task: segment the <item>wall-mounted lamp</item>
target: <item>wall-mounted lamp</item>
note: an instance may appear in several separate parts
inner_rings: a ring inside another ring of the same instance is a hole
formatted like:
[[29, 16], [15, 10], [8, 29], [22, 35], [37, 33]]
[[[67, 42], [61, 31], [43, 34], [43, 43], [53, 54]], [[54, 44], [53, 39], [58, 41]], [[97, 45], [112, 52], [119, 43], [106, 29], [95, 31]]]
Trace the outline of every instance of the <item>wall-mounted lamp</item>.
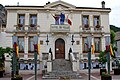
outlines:
[[47, 46], [49, 42], [48, 37], [48, 33], [47, 35], [47, 41], [46, 39]]
[[72, 42], [71, 40], [73, 46], [74, 41], [75, 43], [74, 39], [74, 35], [72, 35]]

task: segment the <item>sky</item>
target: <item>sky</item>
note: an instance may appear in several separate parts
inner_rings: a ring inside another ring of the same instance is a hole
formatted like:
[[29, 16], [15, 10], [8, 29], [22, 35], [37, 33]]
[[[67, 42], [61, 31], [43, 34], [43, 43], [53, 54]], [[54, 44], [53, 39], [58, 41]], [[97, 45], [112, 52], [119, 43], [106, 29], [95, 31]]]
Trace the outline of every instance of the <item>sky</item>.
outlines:
[[[105, 1], [105, 7], [107, 8], [111, 8], [111, 11], [109, 15], [109, 21], [111, 25], [116, 25], [114, 26], [120, 27], [120, 0], [112, 0], [114, 1], [109, 0], [105, 0], [103, 1]], [[9, 5], [17, 5], [18, 1], [19, 3], [19, 5], [25, 5], [40, 6], [44, 6], [48, 1], [52, 2], [59, 1], [57, 0], [0, 0], [0, 4], [4, 5], [2, 6]], [[101, 8], [101, 3], [103, 0], [66, 0], [61, 0], [63, 1], [71, 4], [77, 7], [94, 7]]]

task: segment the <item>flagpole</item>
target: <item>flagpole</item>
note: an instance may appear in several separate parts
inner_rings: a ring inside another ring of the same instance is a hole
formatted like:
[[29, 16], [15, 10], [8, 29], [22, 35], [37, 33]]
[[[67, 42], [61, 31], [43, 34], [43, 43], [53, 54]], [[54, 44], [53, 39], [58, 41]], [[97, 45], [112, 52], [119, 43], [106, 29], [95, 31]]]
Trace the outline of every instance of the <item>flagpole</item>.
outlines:
[[107, 59], [107, 64], [108, 74], [110, 74], [110, 36], [106, 36], [106, 47], [107, 55], [106, 53]]

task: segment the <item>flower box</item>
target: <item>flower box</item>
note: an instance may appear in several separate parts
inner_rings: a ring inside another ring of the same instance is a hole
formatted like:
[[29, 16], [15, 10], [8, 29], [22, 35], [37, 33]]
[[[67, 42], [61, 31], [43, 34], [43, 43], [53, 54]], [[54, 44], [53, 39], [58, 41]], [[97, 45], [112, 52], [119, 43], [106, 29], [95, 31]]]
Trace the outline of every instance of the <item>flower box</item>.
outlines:
[[15, 77], [12, 77], [11, 80], [24, 80], [22, 79], [24, 78], [19, 75], [15, 75]]
[[96, 28], [100, 28], [100, 25], [96, 25]]
[[87, 24], [84, 25], [85, 28], [89, 28], [89, 25]]
[[23, 78], [21, 77], [18, 78], [14, 77], [16, 78], [11, 78], [11, 80], [23, 80]]
[[117, 68], [112, 70], [114, 70], [114, 75], [120, 75], [120, 68]]
[[112, 80], [112, 76], [101, 76], [101, 80]]
[[30, 24], [30, 27], [34, 27], [36, 25], [34, 24]]
[[0, 71], [0, 77], [3, 77], [4, 75], [4, 71]]
[[18, 24], [18, 27], [23, 27], [23, 24]]
[[107, 72], [106, 69], [100, 69], [100, 74], [101, 76], [104, 71], [106, 73]]
[[101, 76], [101, 80], [112, 80], [112, 76], [109, 74], [105, 72], [103, 72]]

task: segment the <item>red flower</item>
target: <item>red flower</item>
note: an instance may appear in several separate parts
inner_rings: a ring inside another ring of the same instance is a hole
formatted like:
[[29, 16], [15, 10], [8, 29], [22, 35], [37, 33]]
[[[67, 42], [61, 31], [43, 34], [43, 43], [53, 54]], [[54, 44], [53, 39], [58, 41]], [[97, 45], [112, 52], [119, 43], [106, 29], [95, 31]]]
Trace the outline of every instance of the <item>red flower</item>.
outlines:
[[34, 27], [36, 25], [34, 24], [30, 24], [30, 27]]
[[22, 27], [24, 25], [22, 24], [18, 24], [18, 27]]

